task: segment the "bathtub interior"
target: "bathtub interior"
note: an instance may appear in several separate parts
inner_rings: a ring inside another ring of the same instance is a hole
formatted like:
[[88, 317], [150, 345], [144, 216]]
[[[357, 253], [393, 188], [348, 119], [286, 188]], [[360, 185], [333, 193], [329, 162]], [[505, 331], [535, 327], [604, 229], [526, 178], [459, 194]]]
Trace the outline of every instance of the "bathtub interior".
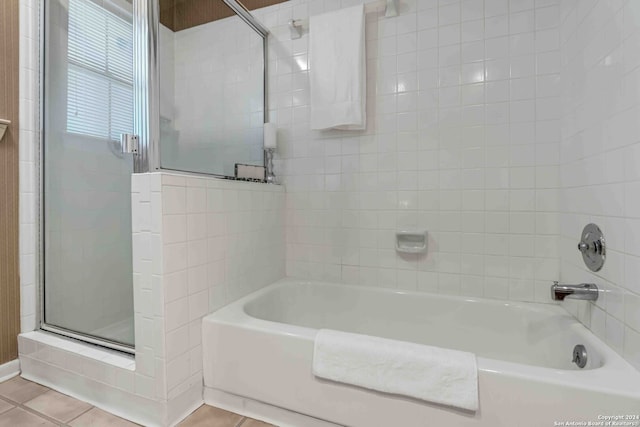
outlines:
[[291, 283], [284, 282], [243, 302], [243, 310], [248, 316], [265, 321], [316, 329], [332, 329], [475, 353], [479, 357], [561, 370], [581, 370], [572, 361], [572, 349], [577, 344], [585, 345], [589, 356], [585, 369], [596, 369], [604, 364], [603, 358], [584, 327], [557, 307], [551, 305], [512, 303], [478, 299], [452, 298], [435, 295], [367, 289], [364, 293], [359, 287], [327, 284]]

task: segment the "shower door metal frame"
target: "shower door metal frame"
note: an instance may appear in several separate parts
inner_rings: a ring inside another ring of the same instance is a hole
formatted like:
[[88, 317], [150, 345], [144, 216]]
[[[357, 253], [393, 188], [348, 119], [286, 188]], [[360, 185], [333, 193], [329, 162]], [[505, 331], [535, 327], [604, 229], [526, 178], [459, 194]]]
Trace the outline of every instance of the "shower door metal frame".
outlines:
[[38, 45], [39, 51], [38, 59], [39, 97], [39, 116], [37, 122], [39, 127], [38, 148], [36, 155], [38, 176], [37, 181], [38, 188], [36, 193], [38, 197], [36, 201], [37, 205], [38, 224], [36, 242], [36, 263], [37, 308], [35, 316], [36, 327], [42, 330], [103, 347], [134, 355], [135, 351], [135, 344], [130, 346], [103, 338], [71, 330], [66, 328], [50, 325], [45, 322], [45, 264], [46, 260], [45, 253], [45, 190], [44, 179], [45, 175], [44, 150], [45, 134], [44, 130], [45, 122], [45, 91], [46, 43], [45, 38], [47, 25], [46, 20], [47, 6], [48, 0], [36, 0], [39, 13]]
[[[134, 101], [134, 132], [139, 138], [138, 152], [134, 157], [134, 173], [157, 172], [161, 171], [176, 172], [205, 176], [225, 177], [224, 175], [207, 173], [186, 171], [162, 167], [160, 155], [160, 82], [158, 49], [159, 43], [160, 9], [159, 0], [133, 0], [134, 38]], [[264, 122], [268, 122], [268, 93], [267, 88], [268, 42], [269, 30], [261, 23], [237, 0], [222, 0], [251, 28], [263, 38], [263, 116]], [[263, 157], [263, 166], [267, 162]]]

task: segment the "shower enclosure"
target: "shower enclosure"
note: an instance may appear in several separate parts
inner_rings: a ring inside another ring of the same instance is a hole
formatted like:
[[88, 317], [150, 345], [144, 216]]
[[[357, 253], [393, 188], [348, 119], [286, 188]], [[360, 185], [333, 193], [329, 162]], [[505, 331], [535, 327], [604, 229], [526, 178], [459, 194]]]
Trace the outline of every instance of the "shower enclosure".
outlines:
[[132, 9], [126, 1], [95, 2], [82, 0], [50, 0], [45, 6], [43, 86], [42, 209], [42, 227], [43, 253], [41, 274], [43, 281], [41, 324], [43, 329], [97, 342], [104, 342], [117, 349], [130, 350], [134, 345], [133, 320], [133, 276], [132, 269], [130, 176], [133, 171], [132, 156], [121, 152], [117, 141], [121, 132], [131, 132], [133, 125], [133, 39]]
[[[42, 120], [40, 234], [40, 327], [45, 330], [130, 353], [135, 349], [131, 209], [131, 174], [168, 170], [232, 177], [236, 164], [263, 165], [262, 128], [265, 118], [266, 30], [235, 0], [170, 1], [148, 0], [53, 0], [42, 2], [41, 57], [41, 116]], [[127, 152], [120, 142], [122, 134], [136, 135], [136, 144]]]

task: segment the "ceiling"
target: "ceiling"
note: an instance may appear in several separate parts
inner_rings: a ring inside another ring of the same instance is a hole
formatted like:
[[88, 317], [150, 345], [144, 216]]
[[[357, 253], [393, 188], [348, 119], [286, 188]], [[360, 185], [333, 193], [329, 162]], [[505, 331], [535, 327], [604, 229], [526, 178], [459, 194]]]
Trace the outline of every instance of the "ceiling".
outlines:
[[[220, 19], [226, 18], [234, 15], [233, 10], [225, 4], [223, 0], [160, 0], [160, 22], [175, 32], [211, 22]], [[285, 0], [240, 0], [239, 2], [249, 10], [257, 9], [284, 2]]]

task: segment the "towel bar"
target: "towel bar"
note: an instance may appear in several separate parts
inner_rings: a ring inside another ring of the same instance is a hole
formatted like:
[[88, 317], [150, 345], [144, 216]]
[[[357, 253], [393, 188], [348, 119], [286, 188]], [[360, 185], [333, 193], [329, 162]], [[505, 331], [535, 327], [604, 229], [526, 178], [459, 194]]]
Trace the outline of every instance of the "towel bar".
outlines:
[[[380, 8], [385, 7], [385, 17], [394, 17], [399, 15], [397, 0], [379, 0], [381, 1], [366, 3], [364, 7], [365, 13], [377, 12]], [[291, 39], [299, 39], [302, 35], [304, 26], [308, 26], [308, 20], [304, 19], [293, 19], [288, 22], [291, 35]]]

